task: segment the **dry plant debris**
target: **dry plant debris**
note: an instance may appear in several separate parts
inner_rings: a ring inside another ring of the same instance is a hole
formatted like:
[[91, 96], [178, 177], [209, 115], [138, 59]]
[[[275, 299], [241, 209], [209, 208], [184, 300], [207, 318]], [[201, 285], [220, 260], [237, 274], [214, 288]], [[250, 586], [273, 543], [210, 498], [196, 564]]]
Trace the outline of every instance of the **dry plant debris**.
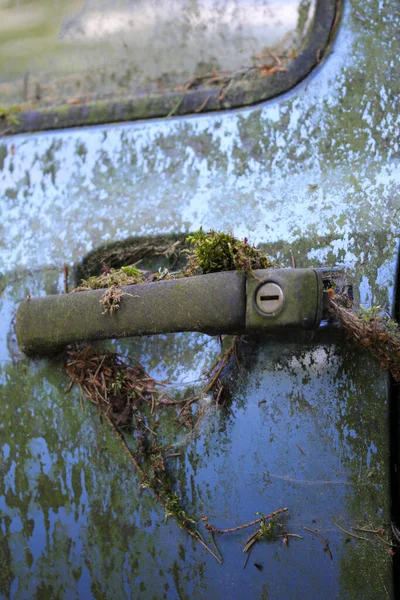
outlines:
[[239, 347], [241, 342], [243, 341], [241, 336], [235, 336], [227, 349], [220, 355], [215, 363], [206, 374], [208, 382], [204, 389], [205, 393], [211, 392], [215, 395], [217, 408], [220, 405], [224, 406], [227, 397], [222, 398], [224, 392], [224, 388], [221, 379], [224, 369], [229, 369], [234, 363], [239, 370]]
[[100, 413], [109, 416], [118, 427], [131, 427], [141, 428], [143, 419], [139, 411], [146, 404], [152, 407], [158, 399], [165, 395], [157, 390], [157, 382], [148, 375], [139, 363], [132, 365], [125, 364], [118, 355], [110, 352], [97, 353], [89, 346], [81, 350], [71, 350], [67, 352], [66, 371], [70, 378], [71, 384], [76, 383], [79, 387], [82, 394], [98, 407]]
[[[128, 457], [141, 481], [141, 487], [150, 489], [159, 503], [164, 507], [166, 518], [172, 516], [179, 526], [204, 547], [220, 563], [222, 560], [216, 548], [216, 553], [206, 544], [196, 526], [196, 520], [186, 513], [179, 497], [173, 490], [173, 481], [165, 465], [165, 459], [172, 456], [166, 453], [171, 449], [163, 440], [163, 433], [159, 428], [159, 410], [175, 410], [177, 414], [175, 420], [181, 427], [190, 431], [198, 429], [203, 417], [203, 410], [192, 410], [200, 396], [179, 399], [171, 398], [167, 395], [164, 384], [153, 379], [137, 361], [125, 362], [117, 354], [104, 351], [99, 353], [89, 346], [85, 348], [67, 351], [65, 365], [66, 371], [70, 379], [66, 392], [76, 383], [79, 387], [81, 395], [81, 407], [83, 396], [98, 408], [101, 420], [106, 420]], [[222, 381], [223, 371], [229, 368], [231, 363], [238, 365], [238, 349], [240, 338], [235, 337], [206, 375], [208, 379], [203, 392], [214, 394], [217, 409], [224, 389]], [[128, 446], [126, 434], [130, 435], [131, 442]]]
[[323, 551], [328, 555], [331, 560], [333, 560], [332, 552], [331, 551], [329, 546], [329, 542], [326, 540], [315, 530], [305, 526], [303, 526], [303, 529], [307, 531], [319, 539], [324, 546]]
[[[230, 69], [220, 70], [216, 69], [207, 73], [194, 76], [183, 85], [175, 88], [175, 91], [185, 93], [190, 90], [219, 88], [218, 100], [222, 102], [230, 90], [233, 84], [248, 79], [256, 80], [260, 78], [269, 77], [279, 72], [286, 72], [289, 61], [294, 59], [297, 55], [294, 51], [278, 55], [272, 52], [268, 48], [264, 48], [260, 53], [256, 54], [252, 57], [253, 65], [245, 66], [235, 70]], [[173, 116], [177, 111], [185, 96], [183, 96], [169, 114], [168, 117]], [[207, 105], [209, 97], [208, 97], [195, 112], [201, 112]]]
[[127, 295], [121, 289], [116, 286], [111, 286], [113, 287], [108, 288], [105, 293], [101, 296], [100, 303], [103, 308], [103, 314], [109, 313], [113, 313], [119, 309], [122, 296]]
[[135, 266], [124, 266], [119, 269], [112, 269], [103, 264], [103, 272], [98, 276], [93, 276], [87, 279], [83, 279], [80, 285], [72, 290], [73, 292], [77, 292], [100, 289], [122, 286], [126, 286], [140, 283], [144, 283], [146, 279], [143, 271], [142, 271]]
[[[400, 540], [397, 540], [393, 527], [388, 531], [382, 526], [377, 528], [369, 525], [363, 526], [351, 527], [352, 531], [347, 530], [338, 524], [332, 516], [331, 519], [336, 528], [338, 529], [347, 536], [355, 539], [372, 543], [383, 543], [386, 551], [393, 557], [396, 553], [395, 549], [399, 547], [400, 543]], [[360, 535], [353, 532], [360, 532], [364, 535]]]
[[[71, 384], [76, 383], [84, 396], [97, 406], [101, 418], [106, 420], [121, 444], [140, 479], [142, 488], [150, 488], [156, 499], [164, 507], [166, 519], [171, 515], [180, 527], [203, 546], [218, 562], [222, 560], [214, 541], [213, 535], [238, 531], [254, 525], [260, 526], [246, 541], [243, 551], [247, 554], [246, 564], [253, 545], [258, 541], [282, 538], [284, 546], [288, 545], [290, 537], [302, 539], [302, 536], [277, 529], [279, 516], [284, 516], [288, 509], [282, 508], [249, 523], [228, 529], [218, 529], [207, 523], [205, 527], [211, 534], [215, 548], [215, 552], [206, 544], [196, 526], [197, 521], [186, 513], [179, 497], [173, 490], [173, 481], [165, 465], [165, 459], [171, 457], [167, 453], [170, 449], [163, 441], [162, 431], [158, 430], [160, 409], [176, 411], [175, 421], [190, 432], [200, 429], [203, 413], [196, 405], [200, 395], [182, 399], [169, 398], [160, 382], [156, 382], [139, 363], [127, 364], [118, 355], [108, 352], [97, 353], [89, 347], [82, 350], [68, 351], [66, 368]], [[121, 299], [126, 292], [120, 287], [168, 278], [186, 277], [228, 270], [251, 271], [274, 267], [272, 261], [256, 247], [249, 244], [247, 239], [239, 240], [229, 233], [210, 231], [206, 233], [201, 229], [188, 237], [186, 241], [192, 249], [188, 251], [188, 263], [182, 271], [170, 274], [166, 268], [149, 274], [133, 265], [113, 269], [103, 265], [101, 276], [85, 279], [75, 291], [94, 289], [106, 289], [101, 301], [105, 312], [118, 310]], [[382, 368], [390, 369], [396, 381], [400, 381], [400, 333], [398, 324], [388, 318], [379, 307], [352, 312], [347, 298], [330, 290], [330, 313], [341, 324], [352, 340], [371, 351], [379, 360]], [[234, 364], [239, 369], [239, 347], [242, 339], [237, 335], [206, 374], [207, 381], [202, 393], [213, 393], [217, 410], [225, 405], [227, 396], [223, 378]], [[380, 530], [358, 529], [364, 533], [372, 535], [392, 548], [392, 544], [383, 538]], [[325, 552], [333, 559], [328, 542], [314, 530], [304, 527], [306, 531], [316, 536], [323, 543]], [[335, 523], [340, 530], [357, 539], [371, 540], [367, 537], [348, 532]], [[178, 242], [159, 254], [175, 252]], [[131, 434], [132, 441], [128, 445], [123, 432]]]
[[[172, 279], [216, 272], [234, 270], [239, 270], [251, 272], [255, 269], [263, 269], [273, 267], [272, 261], [256, 247], [249, 244], [247, 239], [240, 240], [229, 233], [223, 233], [212, 230], [206, 233], [201, 229], [186, 238], [186, 243], [193, 248], [187, 251], [188, 257], [188, 264], [180, 271], [171, 274], [166, 268], [160, 269], [155, 273], [147, 273], [134, 265], [123, 266], [119, 269], [111, 268], [104, 264], [102, 273], [98, 276], [92, 276], [81, 281], [80, 285], [71, 291], [76, 292], [101, 289], [107, 289], [100, 300], [104, 314], [116, 312], [119, 308], [122, 297], [129, 294], [121, 289], [121, 287], [158, 281], [165, 279]], [[181, 242], [177, 241], [163, 251], [156, 252], [158, 255], [171, 256], [175, 254]]]
[[[187, 399], [179, 401], [168, 400], [164, 390], [160, 391], [161, 384], [148, 375], [139, 363], [132, 365], [127, 364], [116, 354], [110, 352], [96, 353], [90, 346], [82, 350], [71, 350], [67, 353], [66, 370], [70, 378], [69, 388], [75, 383], [80, 387], [82, 402], [82, 394], [97, 406], [101, 418], [105, 419], [121, 444], [141, 481], [141, 487], [151, 489], [157, 500], [164, 507], [166, 520], [171, 515], [179, 526], [198, 542], [220, 562], [220, 558], [209, 548], [196, 528], [196, 520], [189, 516], [182, 506], [180, 497], [173, 491], [173, 482], [167, 471], [164, 461], [165, 449], [155, 430], [158, 424], [156, 412], [158, 408], [187, 403]], [[128, 444], [121, 430], [132, 432], [135, 445], [134, 452]]]
[[247, 555], [244, 565], [246, 567], [250, 554], [251, 550], [255, 543], [262, 540], [274, 541], [281, 537], [285, 546], [289, 545], [289, 537], [303, 539], [301, 535], [288, 533], [287, 531], [278, 532], [278, 527], [283, 527], [283, 523], [278, 519], [290, 517], [287, 512], [288, 508], [284, 507], [276, 510], [266, 515], [259, 513], [260, 517], [252, 521], [235, 527], [224, 529], [217, 528], [208, 523], [208, 519], [205, 515], [201, 518], [206, 522], [204, 526], [212, 535], [216, 534], [220, 535], [228, 533], [234, 533], [255, 525], [259, 525], [259, 527], [246, 541], [243, 550]]
[[389, 370], [396, 382], [400, 381], [400, 335], [399, 324], [388, 317], [379, 305], [367, 309], [361, 308], [360, 312], [356, 313], [350, 310], [345, 298], [335, 295], [332, 291], [330, 301], [330, 312], [333, 317], [338, 320], [348, 336], [352, 341], [365, 348], [375, 356], [379, 363], [382, 369]]

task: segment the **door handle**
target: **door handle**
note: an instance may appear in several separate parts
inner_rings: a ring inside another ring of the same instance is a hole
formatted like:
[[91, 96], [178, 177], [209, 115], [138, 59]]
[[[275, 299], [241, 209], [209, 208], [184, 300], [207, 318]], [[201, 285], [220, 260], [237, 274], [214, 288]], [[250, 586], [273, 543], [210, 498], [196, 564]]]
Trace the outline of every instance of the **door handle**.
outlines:
[[112, 313], [103, 313], [100, 302], [104, 289], [26, 299], [19, 305], [16, 318], [16, 330], [19, 346], [26, 354], [47, 354], [59, 351], [67, 344], [84, 341], [188, 331], [202, 332], [210, 335], [254, 333], [284, 329], [313, 329], [318, 327], [323, 316], [325, 300], [321, 273], [314, 269], [268, 269], [255, 271], [250, 273], [231, 271], [122, 287], [123, 293], [119, 309]]

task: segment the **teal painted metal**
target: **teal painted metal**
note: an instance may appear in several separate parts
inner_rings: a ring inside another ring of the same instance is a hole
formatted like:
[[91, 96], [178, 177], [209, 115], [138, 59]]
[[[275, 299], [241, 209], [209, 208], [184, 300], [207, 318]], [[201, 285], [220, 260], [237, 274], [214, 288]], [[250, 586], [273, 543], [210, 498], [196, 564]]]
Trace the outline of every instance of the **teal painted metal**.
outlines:
[[[226, 561], [220, 568], [193, 546], [172, 522], [162, 525], [163, 515], [148, 494], [137, 495], [137, 481], [129, 475], [120, 450], [89, 411], [81, 411], [78, 390], [66, 397], [60, 361], [29, 361], [19, 355], [12, 325], [17, 304], [25, 297], [63, 292], [62, 264], [72, 266], [88, 252], [110, 241], [214, 227], [260, 243], [279, 264], [298, 267], [341, 266], [354, 286], [355, 304], [392, 306], [397, 265], [399, 197], [398, 145], [400, 84], [396, 72], [400, 18], [397, 2], [348, 0], [332, 51], [309, 78], [289, 94], [254, 109], [192, 117], [7, 138], [0, 141], [1, 237], [0, 423], [1, 461], [0, 500], [3, 535], [1, 593], [6, 596], [128, 597], [133, 588], [143, 597], [217, 597], [235, 598], [244, 591], [252, 598], [392, 598], [392, 560], [379, 544], [349, 540], [332, 524], [332, 517], [343, 527], [391, 522], [389, 422], [387, 377], [369, 356], [331, 338], [263, 339], [242, 363], [228, 416], [209, 410], [202, 439], [183, 439], [171, 426], [170, 441], [181, 455], [170, 462], [186, 507], [198, 515], [206, 513], [217, 526], [232, 526], [255, 518], [254, 512], [289, 505], [291, 531], [304, 536], [297, 544], [259, 546], [251, 559], [265, 564], [261, 573], [250, 563], [244, 571], [240, 537], [217, 539]], [[193, 388], [221, 351], [218, 342], [194, 333], [113, 342], [110, 348], [139, 357], [159, 380], [168, 379], [177, 393]], [[330, 543], [333, 561], [324, 553], [322, 544], [301, 528], [304, 524], [318, 529]]]

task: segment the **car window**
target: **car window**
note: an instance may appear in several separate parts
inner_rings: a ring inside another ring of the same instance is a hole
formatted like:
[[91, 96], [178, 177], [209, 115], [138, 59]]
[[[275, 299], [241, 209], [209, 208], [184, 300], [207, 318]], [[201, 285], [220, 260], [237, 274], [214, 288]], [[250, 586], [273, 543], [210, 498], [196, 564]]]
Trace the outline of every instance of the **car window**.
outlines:
[[251, 64], [273, 62], [273, 55], [285, 54], [284, 62], [289, 59], [289, 54], [298, 52], [315, 12], [315, 4], [287, 1], [279, 3], [255, 2], [174, 2], [125, 2], [75, 2], [63, 3], [36, 1], [19, 3], [2, 2], [0, 26], [2, 95], [11, 104], [23, 101], [22, 90], [25, 78], [26, 100], [36, 103], [56, 102], [58, 97], [70, 98], [88, 95], [96, 98], [109, 94], [115, 95], [130, 91], [149, 93], [185, 85], [191, 78], [222, 71], [244, 69]]
[[174, 115], [190, 112], [202, 112], [250, 104], [285, 91], [306, 75], [321, 59], [330, 37], [335, 18], [335, 3], [331, 0], [310, 1], [286, 0], [281, 2], [208, 0], [174, 2], [160, 1], [75, 2], [61, 3], [40, 0], [18, 3], [3, 0], [0, 4], [0, 92], [3, 117], [9, 117], [2, 130], [19, 131]]

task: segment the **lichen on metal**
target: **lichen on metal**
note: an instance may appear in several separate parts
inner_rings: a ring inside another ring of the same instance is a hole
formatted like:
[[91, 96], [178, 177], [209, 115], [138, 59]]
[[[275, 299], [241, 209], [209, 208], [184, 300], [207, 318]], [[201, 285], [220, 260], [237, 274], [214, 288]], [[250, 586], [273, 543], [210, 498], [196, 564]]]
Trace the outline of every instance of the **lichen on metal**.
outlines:
[[[354, 285], [355, 302], [392, 308], [398, 253], [398, 219], [400, 188], [398, 165], [398, 115], [400, 88], [395, 59], [400, 55], [398, 2], [344, 2], [344, 12], [333, 50], [319, 69], [287, 95], [249, 110], [36, 135], [13, 136], [0, 142], [0, 185], [2, 196], [0, 228], [1, 314], [0, 356], [2, 459], [1, 490], [4, 563], [0, 593], [8, 598], [17, 586], [21, 596], [93, 596], [123, 597], [131, 584], [143, 595], [217, 597], [229, 589], [248, 590], [248, 596], [372, 598], [392, 598], [392, 559], [381, 546], [347, 539], [332, 523], [331, 516], [344, 528], [391, 521], [389, 396], [386, 377], [369, 357], [342, 343], [312, 339], [260, 341], [254, 356], [242, 366], [233, 397], [233, 412], [209, 422], [207, 442], [191, 441], [187, 455], [169, 459], [190, 490], [184, 499], [200, 513], [218, 513], [228, 524], [243, 522], [263, 507], [286, 500], [296, 514], [328, 532], [334, 559], [331, 563], [319, 541], [310, 537], [286, 547], [265, 545], [253, 559], [265, 561], [263, 574], [250, 565], [244, 571], [241, 553], [234, 544], [224, 546], [227, 568], [218, 571], [182, 538], [171, 522], [159, 527], [164, 516], [145, 492], [140, 495], [116, 444], [103, 434], [97, 419], [80, 409], [79, 391], [65, 397], [61, 362], [20, 360], [12, 330], [16, 306], [23, 298], [63, 292], [62, 265], [79, 263], [86, 254], [112, 240], [216, 228], [259, 242], [280, 265], [302, 267], [339, 264]], [[112, 347], [143, 359], [158, 379], [172, 381], [177, 391], [190, 389], [220, 352], [218, 339], [205, 340], [198, 334], [176, 334], [114, 342]]]
[[[94, 289], [77, 293], [26, 299], [19, 306], [16, 318], [16, 333], [21, 350], [28, 354], [47, 354], [63, 350], [67, 344], [97, 340], [188, 331], [195, 331], [213, 335], [249, 333], [254, 334], [284, 330], [308, 330], [317, 329], [321, 321], [323, 310], [323, 292], [321, 275], [313, 269], [262, 269], [251, 272], [221, 272], [156, 282], [120, 286], [118, 298], [120, 303], [117, 311], [105, 312], [102, 308], [105, 289]], [[255, 306], [255, 294], [262, 281], [273, 281], [279, 283], [283, 292], [283, 308], [277, 315], [265, 316]]]
[[43, 354], [61, 350], [68, 344], [77, 342], [142, 335], [147, 335], [187, 331], [196, 331], [216, 335], [222, 333], [240, 333], [244, 331], [245, 321], [245, 273], [225, 272], [151, 283], [146, 283], [122, 287], [123, 296], [120, 307], [115, 313], [105, 314], [101, 306], [101, 299], [105, 290], [93, 290], [70, 294], [28, 299], [20, 304], [17, 319], [16, 332], [22, 350], [30, 354]]

